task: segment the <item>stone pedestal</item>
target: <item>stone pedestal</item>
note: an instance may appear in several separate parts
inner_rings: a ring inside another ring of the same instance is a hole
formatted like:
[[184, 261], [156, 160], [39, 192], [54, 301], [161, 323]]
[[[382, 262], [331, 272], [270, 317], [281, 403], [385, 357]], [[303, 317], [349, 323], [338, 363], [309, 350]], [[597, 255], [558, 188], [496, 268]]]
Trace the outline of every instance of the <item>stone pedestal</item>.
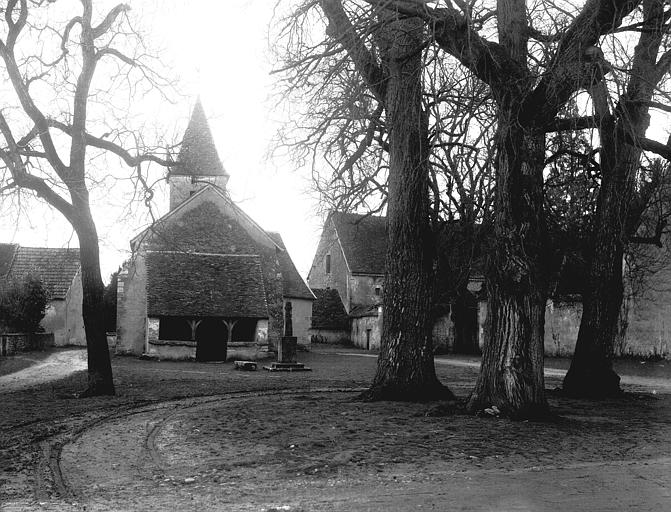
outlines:
[[278, 363], [297, 363], [297, 348], [297, 337], [291, 336], [283, 336], [280, 340], [278, 346]]
[[278, 361], [264, 367], [264, 369], [274, 372], [280, 371], [284, 372], [305, 371], [311, 371], [311, 369], [307, 367], [302, 363], [297, 362], [296, 355], [297, 337], [291, 336], [283, 336], [278, 343]]

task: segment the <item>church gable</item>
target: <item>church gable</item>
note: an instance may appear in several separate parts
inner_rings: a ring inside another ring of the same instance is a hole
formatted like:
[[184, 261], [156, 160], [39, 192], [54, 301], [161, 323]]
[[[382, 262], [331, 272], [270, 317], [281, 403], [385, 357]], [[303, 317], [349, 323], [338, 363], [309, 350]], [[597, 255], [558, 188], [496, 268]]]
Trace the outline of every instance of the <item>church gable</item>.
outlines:
[[227, 254], [259, 254], [260, 246], [236, 220], [225, 216], [217, 205], [210, 201], [205, 201], [192, 208], [171, 217], [155, 228], [148, 245], [150, 249], [189, 252]]
[[[130, 245], [134, 252], [141, 243], [157, 250], [156, 243], [181, 243], [179, 238], [174, 238], [181, 232], [189, 239], [200, 237], [210, 237], [207, 233], [208, 225], [210, 229], [214, 223], [223, 221], [226, 225], [233, 224], [242, 229], [253, 243], [255, 247], [275, 250], [283, 248], [275, 242], [273, 238], [229, 199], [214, 187], [208, 186], [198, 192], [178, 207], [157, 220], [154, 226], [145, 230], [132, 239]], [[207, 224], [205, 233], [200, 235], [191, 233], [198, 226], [203, 225], [203, 221]], [[189, 230], [188, 221], [181, 220], [187, 216], [197, 223]], [[172, 228], [178, 224], [185, 224], [183, 229]], [[200, 210], [204, 204], [209, 204], [206, 211]], [[216, 222], [213, 217], [208, 219], [209, 214], [216, 217]], [[195, 214], [189, 214], [195, 210], [199, 211]], [[203, 217], [199, 221], [197, 217]]]

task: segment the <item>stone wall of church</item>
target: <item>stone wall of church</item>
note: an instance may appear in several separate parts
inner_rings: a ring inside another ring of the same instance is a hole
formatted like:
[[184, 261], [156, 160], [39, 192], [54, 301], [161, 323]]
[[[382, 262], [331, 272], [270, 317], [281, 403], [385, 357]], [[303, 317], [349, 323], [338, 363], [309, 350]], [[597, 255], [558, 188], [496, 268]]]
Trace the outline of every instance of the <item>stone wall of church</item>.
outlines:
[[130, 353], [139, 355], [144, 352], [146, 339], [147, 305], [146, 285], [147, 277], [144, 253], [140, 251], [135, 254], [122, 271], [119, 276], [117, 292], [117, 338], [116, 349], [117, 353]]
[[306, 347], [309, 347], [311, 343], [310, 331], [312, 320], [312, 301], [310, 300], [294, 298], [285, 298], [284, 304], [289, 301], [292, 303], [292, 318], [293, 336], [297, 337], [297, 343]]

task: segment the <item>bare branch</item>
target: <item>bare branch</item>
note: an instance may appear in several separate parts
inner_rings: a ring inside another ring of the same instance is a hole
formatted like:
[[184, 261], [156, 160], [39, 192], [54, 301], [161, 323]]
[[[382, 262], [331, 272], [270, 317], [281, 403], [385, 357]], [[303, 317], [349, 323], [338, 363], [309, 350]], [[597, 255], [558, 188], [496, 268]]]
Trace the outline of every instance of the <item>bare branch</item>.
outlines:
[[126, 4], [119, 4], [109, 11], [109, 12], [103, 21], [97, 26], [92, 29], [92, 38], [97, 39], [103, 35], [109, 30], [116, 19], [121, 13], [124, 13], [130, 10], [130, 5]]

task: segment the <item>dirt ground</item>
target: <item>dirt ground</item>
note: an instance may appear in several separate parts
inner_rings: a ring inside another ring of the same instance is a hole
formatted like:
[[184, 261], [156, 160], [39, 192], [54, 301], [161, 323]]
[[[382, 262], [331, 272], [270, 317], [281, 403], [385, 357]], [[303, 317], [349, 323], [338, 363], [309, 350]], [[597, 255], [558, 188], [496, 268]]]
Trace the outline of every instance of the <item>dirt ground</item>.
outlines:
[[[356, 400], [358, 392], [370, 382], [375, 370], [375, 359], [362, 351], [318, 348], [298, 358], [314, 370], [306, 373], [239, 372], [232, 365], [144, 361], [128, 357], [114, 357], [117, 397], [76, 400], [73, 393], [84, 388], [83, 350], [63, 350], [25, 355], [0, 361], [0, 510], [102, 510], [360, 511], [431, 510], [671, 510], [671, 365], [667, 362], [623, 362], [618, 365], [627, 394], [621, 399], [599, 402], [570, 400], [550, 390], [550, 402], [560, 418], [556, 423], [513, 422], [505, 419], [471, 417], [443, 404], [367, 403]], [[478, 362], [472, 358], [440, 357], [436, 365], [439, 376], [459, 397], [466, 398], [476, 379]], [[548, 361], [547, 388], [552, 390], [560, 384], [564, 361]]]

